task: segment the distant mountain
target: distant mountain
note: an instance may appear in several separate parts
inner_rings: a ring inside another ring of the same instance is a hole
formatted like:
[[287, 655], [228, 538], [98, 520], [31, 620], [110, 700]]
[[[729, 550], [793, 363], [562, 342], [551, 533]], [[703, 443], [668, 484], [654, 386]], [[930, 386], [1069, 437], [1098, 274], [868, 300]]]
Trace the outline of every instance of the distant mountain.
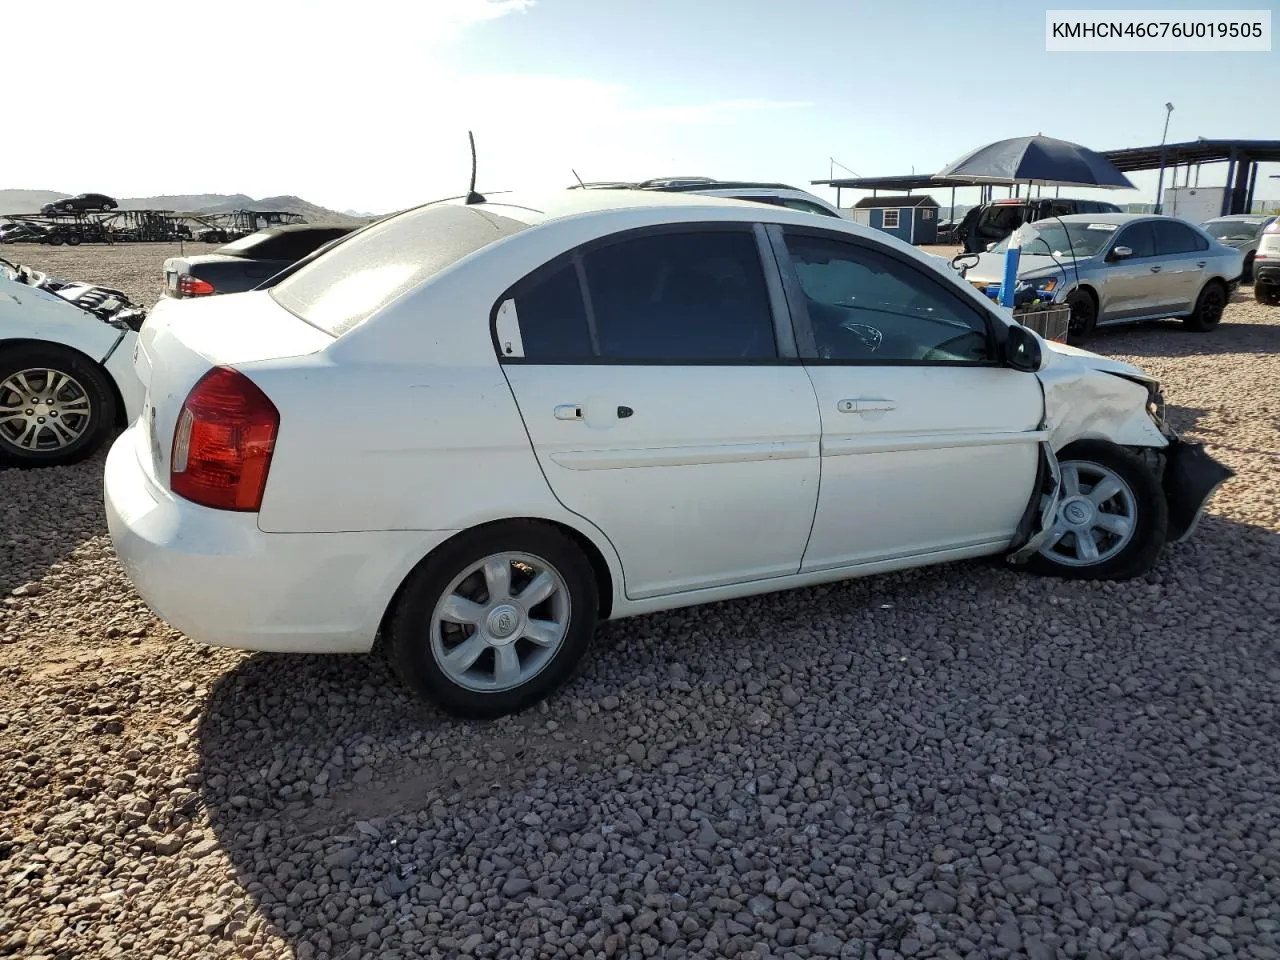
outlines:
[[[275, 196], [256, 200], [247, 195], [201, 194], [197, 195], [165, 195], [137, 198], [118, 198], [122, 210], [152, 209], [196, 213], [220, 213], [242, 210], [280, 211], [303, 215], [311, 222], [347, 223], [372, 219], [372, 215], [337, 212], [309, 202], [295, 196]], [[0, 214], [38, 213], [43, 205], [70, 195], [52, 191], [28, 190], [0, 190]]]

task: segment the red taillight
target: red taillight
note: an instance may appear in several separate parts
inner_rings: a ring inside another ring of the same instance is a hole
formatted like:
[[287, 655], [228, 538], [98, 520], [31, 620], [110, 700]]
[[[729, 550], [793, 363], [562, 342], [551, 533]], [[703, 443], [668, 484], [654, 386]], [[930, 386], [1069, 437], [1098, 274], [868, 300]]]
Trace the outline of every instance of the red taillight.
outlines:
[[191, 297], [215, 294], [215, 288], [210, 282], [186, 274], [179, 276], [178, 287], [179, 295]]
[[233, 369], [218, 366], [203, 376], [192, 389], [183, 406], [175, 429], [171, 461], [170, 482], [172, 492], [203, 506], [220, 509], [251, 512], [260, 509], [279, 423], [279, 414], [273, 403], [250, 379]]

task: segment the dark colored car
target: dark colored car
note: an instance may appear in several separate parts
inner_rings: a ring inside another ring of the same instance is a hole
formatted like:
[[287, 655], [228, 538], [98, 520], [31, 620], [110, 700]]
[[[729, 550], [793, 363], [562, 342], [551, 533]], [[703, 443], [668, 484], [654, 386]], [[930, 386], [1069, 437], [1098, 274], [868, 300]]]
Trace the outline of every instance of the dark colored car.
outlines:
[[955, 231], [955, 242], [961, 243], [965, 253], [980, 253], [986, 251], [989, 244], [999, 243], [1023, 223], [1037, 221], [1057, 216], [1093, 213], [1123, 213], [1119, 206], [1107, 202], [1067, 198], [1013, 198], [993, 201], [970, 209]]
[[119, 205], [116, 199], [100, 193], [86, 193], [62, 199], [45, 205], [41, 212], [46, 215], [51, 215], [61, 213], [78, 213], [92, 211], [109, 211], [117, 209]]
[[169, 258], [164, 262], [165, 296], [181, 298], [243, 292], [253, 289], [266, 280], [327, 244], [352, 233], [353, 226], [294, 224], [266, 228], [233, 241], [208, 254]]

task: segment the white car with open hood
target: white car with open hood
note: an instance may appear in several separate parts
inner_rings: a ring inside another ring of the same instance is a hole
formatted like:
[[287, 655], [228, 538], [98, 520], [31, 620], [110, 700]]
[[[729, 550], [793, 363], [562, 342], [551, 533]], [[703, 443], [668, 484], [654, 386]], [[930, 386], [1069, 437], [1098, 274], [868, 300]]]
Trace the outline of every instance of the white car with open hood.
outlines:
[[64, 465], [83, 460], [99, 449], [113, 429], [133, 420], [140, 411], [144, 391], [133, 367], [133, 350], [145, 313], [122, 292], [91, 284], [62, 280], [0, 257], [0, 465], [28, 467]]
[[204, 300], [161, 302], [143, 325], [137, 367], [147, 393], [142, 417], [111, 449], [105, 472], [106, 513], [116, 550], [141, 594], [158, 614], [199, 642], [276, 651], [367, 652], [382, 631], [399, 672], [420, 694], [457, 714], [489, 717], [525, 708], [567, 680], [600, 620], [957, 559], [1000, 554], [1041, 574], [1122, 579], [1148, 572], [1166, 543], [1189, 534], [1208, 496], [1231, 472], [1166, 427], [1158, 384], [1134, 367], [1040, 339], [955, 275], [904, 243], [851, 222], [735, 200], [593, 189], [493, 202], [427, 204], [364, 228], [277, 279], [270, 289]]

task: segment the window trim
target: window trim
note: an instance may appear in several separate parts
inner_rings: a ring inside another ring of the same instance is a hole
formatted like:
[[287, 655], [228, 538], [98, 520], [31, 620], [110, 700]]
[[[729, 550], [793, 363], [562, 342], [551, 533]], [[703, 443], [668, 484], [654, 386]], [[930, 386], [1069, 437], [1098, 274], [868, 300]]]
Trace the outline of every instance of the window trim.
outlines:
[[[892, 229], [897, 230], [901, 229], [901, 208], [891, 207], [882, 208], [882, 218], [881, 229], [888, 230]], [[895, 220], [893, 225], [887, 224], [887, 218], [890, 213], [893, 213]]]
[[[567, 366], [688, 366], [709, 367], [730, 366], [753, 367], [789, 366], [801, 363], [791, 319], [789, 304], [785, 296], [776, 256], [762, 223], [749, 221], [696, 221], [647, 225], [610, 233], [590, 240], [564, 251], [530, 271], [511, 284], [496, 298], [489, 311], [489, 332], [496, 359], [500, 365]], [[777, 357], [772, 358], [684, 359], [619, 359], [599, 356], [598, 340], [583, 259], [592, 252], [646, 236], [713, 232], [730, 232], [750, 235], [755, 242], [756, 258], [764, 280]], [[588, 328], [595, 356], [586, 358], [549, 359], [507, 356], [503, 352], [497, 329], [498, 312], [504, 303], [514, 298], [521, 287], [535, 282], [573, 262], [587, 317]]]
[[[811, 226], [799, 227], [771, 224], [766, 229], [779, 266], [801, 360], [805, 365], [828, 366], [888, 367], [1002, 368], [1006, 366], [999, 358], [1001, 321], [991, 311], [978, 304], [969, 302], [956, 291], [948, 289], [944, 281], [929, 276], [927, 268], [888, 246], [866, 237]], [[987, 361], [894, 359], [830, 359], [817, 356], [816, 340], [806, 304], [806, 297], [786, 244], [787, 237], [802, 237], [828, 241], [865, 249], [893, 260], [920, 273], [928, 284], [935, 286], [941, 295], [975, 311], [985, 323], [988, 354], [995, 359]]]

